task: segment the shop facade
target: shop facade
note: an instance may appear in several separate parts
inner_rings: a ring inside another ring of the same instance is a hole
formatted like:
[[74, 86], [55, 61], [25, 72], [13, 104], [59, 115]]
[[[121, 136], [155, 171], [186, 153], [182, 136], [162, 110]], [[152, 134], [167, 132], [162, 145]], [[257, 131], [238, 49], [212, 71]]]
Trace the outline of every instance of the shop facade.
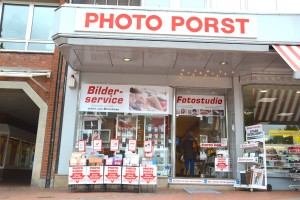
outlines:
[[[294, 78], [298, 76], [282, 59], [271, 45], [299, 45], [300, 38], [294, 31], [297, 27], [293, 26], [300, 16], [296, 14], [283, 15], [275, 14], [248, 14], [188, 12], [182, 11], [136, 8], [108, 8], [95, 5], [71, 5], [65, 4], [55, 11], [60, 22], [53, 39], [69, 62], [68, 81], [65, 93], [65, 103], [62, 128], [60, 153], [57, 172], [53, 186], [57, 186], [67, 178], [71, 154], [79, 149], [83, 140], [85, 152], [92, 153], [94, 148], [93, 137], [102, 141], [100, 154], [105, 158], [120, 156], [127, 159], [133, 153], [138, 155], [140, 164], [155, 164], [157, 168], [158, 186], [189, 184], [231, 186], [239, 179], [237, 160], [241, 155], [239, 147], [244, 141], [244, 121], [246, 116], [244, 107], [253, 97], [247, 99], [245, 91], [250, 87], [258, 84], [272, 86], [276, 85], [280, 86], [295, 87], [295, 94], [289, 95], [295, 99], [299, 98], [296, 93], [300, 82]], [[182, 143], [189, 131], [193, 131], [199, 147], [195, 164], [195, 172], [193, 177], [187, 177], [190, 173], [183, 168], [182, 151]], [[286, 122], [297, 127], [298, 112], [297, 101], [290, 106], [290, 111], [283, 106], [276, 114], [285, 113], [295, 113], [293, 120], [281, 120], [281, 124]], [[211, 155], [221, 158], [219, 162], [212, 165], [206, 162]], [[253, 124], [271, 121], [266, 118], [254, 117]], [[261, 113], [255, 104], [256, 110], [247, 110], [248, 114]], [[130, 141], [136, 145], [130, 150]], [[200, 152], [204, 153], [206, 158], [201, 158]], [[283, 29], [290, 34], [282, 34]], [[146, 151], [149, 144], [152, 150]], [[274, 117], [273, 124], [278, 123]], [[112, 150], [113, 144], [118, 147]], [[286, 21], [291, 23], [288, 27]]]

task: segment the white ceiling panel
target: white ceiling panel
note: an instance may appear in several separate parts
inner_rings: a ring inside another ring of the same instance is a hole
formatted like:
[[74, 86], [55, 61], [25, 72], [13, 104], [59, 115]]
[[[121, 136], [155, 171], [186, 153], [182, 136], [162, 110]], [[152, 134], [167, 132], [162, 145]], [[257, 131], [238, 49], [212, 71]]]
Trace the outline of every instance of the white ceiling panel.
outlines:
[[144, 52], [144, 67], [152, 67], [171, 68], [175, 65], [177, 54], [178, 53], [170, 52], [154, 52], [150, 51], [148, 52]]
[[80, 49], [75, 49], [74, 51], [78, 58], [81, 66], [87, 66], [94, 65], [111, 67], [112, 65], [110, 57], [109, 52], [105, 50], [92, 50], [86, 49], [88, 50]]
[[203, 69], [209, 61], [213, 54], [213, 52], [208, 52], [202, 51], [204, 52], [178, 53], [176, 61], [175, 68], [184, 69]]

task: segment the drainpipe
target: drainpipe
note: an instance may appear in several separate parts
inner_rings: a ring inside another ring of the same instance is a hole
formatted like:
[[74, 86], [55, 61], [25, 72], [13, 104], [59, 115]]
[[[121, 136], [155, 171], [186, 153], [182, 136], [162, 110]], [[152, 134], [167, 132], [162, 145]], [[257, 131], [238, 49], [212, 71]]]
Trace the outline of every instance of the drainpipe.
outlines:
[[60, 51], [59, 53], [59, 59], [57, 77], [57, 82], [55, 91], [54, 108], [53, 112], [52, 123], [50, 139], [50, 146], [49, 150], [48, 163], [46, 177], [45, 188], [49, 188], [51, 184], [51, 175], [53, 158], [53, 154], [55, 139], [56, 125], [58, 108], [59, 96], [61, 81], [61, 80], [63, 57]]
[[56, 163], [55, 169], [55, 173], [57, 173], [58, 169], [59, 160], [60, 148], [61, 140], [62, 128], [64, 112], [65, 99], [66, 87], [67, 83], [68, 69], [68, 63], [65, 64], [65, 69], [64, 84], [62, 96], [62, 100], [61, 113], [60, 111], [61, 115], [61, 118], [59, 128], [58, 142], [57, 146]]

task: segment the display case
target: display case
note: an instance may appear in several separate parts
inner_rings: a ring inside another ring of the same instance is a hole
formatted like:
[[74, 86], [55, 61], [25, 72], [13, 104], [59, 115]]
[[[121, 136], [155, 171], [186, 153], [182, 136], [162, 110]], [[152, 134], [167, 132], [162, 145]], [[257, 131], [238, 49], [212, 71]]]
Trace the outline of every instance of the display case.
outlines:
[[267, 171], [270, 177], [278, 177], [280, 176], [285, 177], [289, 170], [293, 168], [296, 164], [300, 163], [300, 131], [296, 130], [269, 130], [266, 139], [266, 147]]
[[237, 167], [240, 169], [244, 169], [240, 171], [240, 178], [239, 183], [234, 185], [235, 188], [246, 188], [251, 190], [249, 191], [253, 191], [253, 189], [264, 189], [269, 191], [273, 189], [270, 184], [269, 185], [267, 180], [266, 161], [266, 156], [265, 139], [264, 137], [265, 133], [263, 130], [261, 125], [255, 125], [251, 126], [245, 127], [246, 131], [246, 141], [239, 146], [243, 152], [242, 157], [238, 157], [237, 161], [239, 165], [243, 165]]
[[132, 139], [137, 140], [137, 132], [138, 120], [138, 116], [128, 115], [118, 114], [117, 117], [116, 137], [116, 138], [120, 140], [120, 148], [121, 150], [125, 150], [126, 147], [127, 149], [127, 141], [128, 139]]
[[158, 176], [168, 176], [170, 172], [169, 157], [169, 149], [166, 145], [166, 121], [164, 116], [145, 116], [144, 125], [145, 130], [144, 131], [144, 139], [147, 140], [152, 140], [153, 144], [154, 152], [154, 158], [156, 161], [157, 168], [157, 172]]

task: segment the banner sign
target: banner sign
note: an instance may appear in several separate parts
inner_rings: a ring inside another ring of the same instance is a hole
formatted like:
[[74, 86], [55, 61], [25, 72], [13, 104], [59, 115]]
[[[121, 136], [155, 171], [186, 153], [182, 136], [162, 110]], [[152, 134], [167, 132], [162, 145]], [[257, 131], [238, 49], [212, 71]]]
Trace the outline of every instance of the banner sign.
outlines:
[[86, 167], [69, 167], [69, 173], [68, 180], [68, 184], [85, 184], [86, 178]]
[[139, 184], [139, 167], [122, 167], [122, 184]]
[[215, 14], [188, 12], [153, 11], [142, 10], [116, 9], [87, 9], [79, 8], [76, 10], [75, 23], [75, 31], [99, 32], [104, 33], [116, 33], [155, 34], [172, 35], [197, 36], [220, 37], [230, 37], [253, 38], [257, 38], [257, 31], [256, 16], [251, 15]]
[[185, 115], [191, 115], [212, 116], [224, 116], [224, 110], [225, 106], [224, 100], [224, 96], [216, 96], [196, 95], [177, 95], [176, 100], [176, 114]]
[[224, 148], [224, 145], [223, 147], [221, 143], [200, 143], [200, 147], [213, 148]]
[[87, 166], [86, 169], [87, 169], [86, 172], [87, 170], [86, 177], [87, 177], [86, 180], [86, 184], [103, 184], [103, 166]]
[[121, 166], [105, 166], [104, 169], [104, 184], [121, 184]]
[[140, 185], [153, 185], [157, 184], [157, 167], [153, 165], [151, 166], [145, 167], [141, 166], [140, 169]]
[[136, 86], [114, 85], [87, 84], [82, 84], [80, 94], [80, 106], [79, 111], [96, 112], [113, 112], [136, 113], [166, 114], [170, 114], [169, 104], [170, 102], [170, 87], [146, 86]]

